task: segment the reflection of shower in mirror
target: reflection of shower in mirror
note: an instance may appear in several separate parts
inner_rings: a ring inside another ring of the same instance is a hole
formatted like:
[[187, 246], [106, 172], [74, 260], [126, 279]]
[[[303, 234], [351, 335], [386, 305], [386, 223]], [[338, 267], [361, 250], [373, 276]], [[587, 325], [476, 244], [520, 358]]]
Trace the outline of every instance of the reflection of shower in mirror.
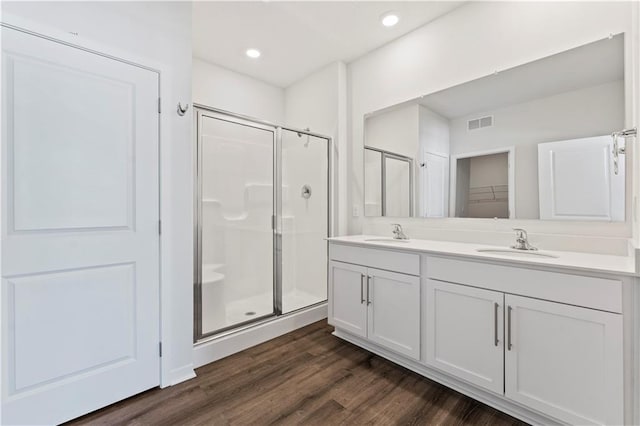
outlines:
[[[306, 149], [309, 145], [310, 141], [310, 137], [307, 133], [307, 139], [305, 143], [304, 142], [304, 146]], [[304, 135], [300, 132], [297, 132], [298, 137], [302, 138], [301, 137]], [[303, 129], [306, 131], [310, 131], [310, 128], [306, 127], [308, 128]]]

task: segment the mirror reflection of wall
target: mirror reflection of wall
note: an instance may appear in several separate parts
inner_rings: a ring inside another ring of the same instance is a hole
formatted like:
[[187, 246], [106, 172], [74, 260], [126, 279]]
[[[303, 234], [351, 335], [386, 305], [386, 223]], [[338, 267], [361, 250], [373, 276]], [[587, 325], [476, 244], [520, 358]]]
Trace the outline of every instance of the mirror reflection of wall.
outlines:
[[[456, 217], [585, 220], [625, 220], [624, 156], [619, 156], [623, 166], [614, 176], [611, 133], [625, 128], [624, 35], [620, 34], [428, 95], [365, 116], [365, 145], [405, 155], [414, 159], [416, 188], [414, 192], [416, 211], [409, 215], [425, 217]], [[605, 165], [596, 173], [588, 167], [580, 167], [576, 161], [562, 161], [563, 174], [574, 178], [561, 180], [541, 177], [541, 173], [559, 175], [552, 167], [559, 167], [558, 156], [567, 151], [554, 146], [554, 153], [539, 154], [539, 145], [550, 143], [576, 144], [590, 137], [601, 137], [600, 143], [606, 145], [588, 160]], [[599, 180], [591, 184], [600, 192], [572, 198], [571, 210], [563, 208], [566, 200], [549, 200], [549, 193], [578, 194], [580, 182], [593, 181], [595, 175]], [[365, 209], [365, 215], [385, 214], [380, 210]], [[365, 161], [365, 176], [369, 176], [372, 163]], [[406, 212], [395, 210], [392, 215], [404, 216]], [[367, 194], [369, 180], [365, 178], [365, 190]]]

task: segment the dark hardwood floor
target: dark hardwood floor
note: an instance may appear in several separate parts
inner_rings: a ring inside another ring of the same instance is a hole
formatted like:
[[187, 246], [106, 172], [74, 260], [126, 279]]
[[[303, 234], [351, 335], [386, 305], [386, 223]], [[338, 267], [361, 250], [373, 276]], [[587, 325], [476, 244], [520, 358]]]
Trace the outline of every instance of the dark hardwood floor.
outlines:
[[166, 389], [153, 389], [75, 420], [69, 424], [114, 425], [265, 425], [270, 424], [343, 425], [377, 424], [426, 425], [440, 424], [453, 425], [521, 425], [519, 421], [331, 335], [332, 329], [325, 321], [321, 321], [196, 370], [197, 378]]

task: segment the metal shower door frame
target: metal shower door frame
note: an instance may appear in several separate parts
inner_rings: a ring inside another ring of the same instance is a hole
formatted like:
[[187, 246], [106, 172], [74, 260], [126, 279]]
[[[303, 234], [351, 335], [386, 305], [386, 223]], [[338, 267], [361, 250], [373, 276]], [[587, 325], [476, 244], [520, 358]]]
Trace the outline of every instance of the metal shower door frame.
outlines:
[[[234, 331], [244, 327], [282, 316], [283, 282], [282, 266], [283, 262], [282, 243], [282, 164], [282, 144], [283, 130], [327, 140], [327, 237], [331, 237], [333, 233], [333, 217], [332, 213], [333, 205], [332, 189], [333, 178], [332, 174], [333, 168], [333, 138], [306, 130], [276, 124], [244, 115], [206, 106], [201, 104], [194, 103], [195, 136], [196, 144], [195, 156], [194, 227], [194, 344], [212, 336], [220, 335], [229, 330]], [[273, 314], [262, 316], [221, 329], [203, 333], [202, 326], [202, 171], [202, 154], [201, 129], [203, 116], [272, 132], [273, 136], [273, 212], [271, 220], [273, 236], [272, 256], [273, 260]]]

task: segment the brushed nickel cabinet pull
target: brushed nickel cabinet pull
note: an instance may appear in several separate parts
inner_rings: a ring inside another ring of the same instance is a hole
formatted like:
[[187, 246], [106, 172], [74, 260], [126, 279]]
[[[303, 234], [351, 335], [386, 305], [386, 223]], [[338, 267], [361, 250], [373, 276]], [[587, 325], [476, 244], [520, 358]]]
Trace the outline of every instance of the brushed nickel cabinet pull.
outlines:
[[372, 277], [371, 276], [367, 276], [367, 305], [371, 305], [372, 303], [370, 299], [370, 282]]
[[507, 349], [510, 351], [512, 348], [511, 326], [511, 314], [512, 310], [511, 306], [508, 306], [507, 311], [507, 338], [508, 340], [507, 345]]
[[494, 345], [497, 347], [499, 345], [498, 330], [498, 315], [499, 305], [496, 301], [496, 303], [494, 303]]
[[361, 303], [362, 305], [365, 301], [364, 296], [364, 282], [365, 274], [362, 274], [361, 272], [361, 278], [360, 295]]

